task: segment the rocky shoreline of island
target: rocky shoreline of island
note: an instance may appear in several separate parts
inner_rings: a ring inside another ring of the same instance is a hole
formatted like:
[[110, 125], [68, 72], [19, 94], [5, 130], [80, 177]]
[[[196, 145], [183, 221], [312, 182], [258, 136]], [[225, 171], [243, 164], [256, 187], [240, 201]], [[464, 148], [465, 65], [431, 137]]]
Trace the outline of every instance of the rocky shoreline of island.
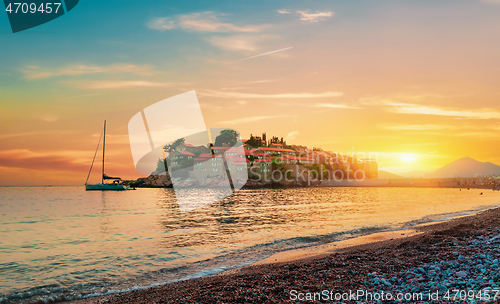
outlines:
[[[337, 181], [325, 180], [314, 180], [309, 183], [298, 183], [275, 181], [271, 183], [265, 183], [254, 181], [247, 181], [242, 189], [267, 188], [283, 188], [306, 187], [398, 187], [421, 188], [453, 188], [466, 190], [471, 189], [497, 190], [496, 186], [489, 184], [475, 183], [465, 184], [458, 182], [456, 178], [437, 179], [423, 178], [408, 178], [404, 179], [386, 179], [346, 180]], [[173, 188], [172, 180], [168, 174], [163, 173], [162, 175], [151, 175], [147, 177], [142, 177], [135, 180], [128, 180], [127, 182], [131, 187], [138, 188]], [[208, 178], [203, 184], [199, 184], [193, 179], [187, 179], [177, 186], [187, 188], [217, 188], [223, 181], [216, 179], [212, 179]]]

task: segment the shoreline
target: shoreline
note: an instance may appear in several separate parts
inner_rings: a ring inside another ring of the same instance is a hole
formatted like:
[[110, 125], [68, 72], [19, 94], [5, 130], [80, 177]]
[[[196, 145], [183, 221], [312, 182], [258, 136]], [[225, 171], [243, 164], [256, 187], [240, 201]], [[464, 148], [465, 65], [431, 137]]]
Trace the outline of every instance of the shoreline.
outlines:
[[[284, 184], [279, 182], [253, 185], [254, 184], [246, 184], [240, 189], [267, 189], [272, 188], [281, 189], [331, 187], [352, 187], [367, 188], [365, 187], [382, 188], [432, 188], [461, 189], [466, 190], [471, 189], [496, 190], [495, 185], [459, 185], [452, 179], [447, 178], [439, 179], [409, 179], [367, 179], [358, 181], [354, 180], [332, 181], [319, 181], [313, 180], [310, 185], [303, 184], [305, 185]], [[156, 189], [158, 188], [173, 189], [173, 185], [152, 185], [142, 184], [135, 187], [138, 189]], [[204, 189], [207, 187], [195, 187], [190, 187]]]
[[422, 234], [415, 229], [409, 228], [408, 229], [404, 229], [389, 231], [378, 232], [337, 241], [329, 243], [302, 248], [287, 250], [276, 253], [267, 258], [258, 261], [249, 266], [254, 266], [266, 264], [270, 264], [293, 261], [311, 257], [317, 258], [330, 255], [340, 250], [351, 247], [364, 245], [372, 243], [409, 237]]
[[[310, 272], [326, 271], [320, 267], [315, 270], [313, 266], [323, 260], [349, 259], [349, 256], [373, 252], [375, 256], [388, 251], [387, 258], [399, 251], [403, 244], [412, 244], [421, 249], [431, 245], [428, 241], [436, 236], [443, 236], [442, 241], [446, 243], [448, 237], [452, 237], [454, 230], [460, 231], [459, 235], [477, 234], [477, 224], [483, 224], [482, 229], [499, 231], [500, 225], [500, 206], [489, 209], [475, 212], [471, 214], [459, 215], [453, 218], [437, 222], [428, 222], [400, 230], [379, 232], [329, 243], [279, 252], [265, 259], [258, 261], [253, 264], [222, 272], [208, 276], [169, 283], [156, 287], [152, 287], [120, 293], [69, 301], [71, 303], [148, 303], [164, 299], [165, 303], [175, 302], [176, 298], [188, 297], [190, 302], [213, 302], [215, 298], [223, 302], [240, 301], [249, 301], [253, 299], [235, 293], [236, 289], [240, 290], [270, 288], [269, 283], [261, 282], [258, 277], [265, 277], [269, 275], [281, 274], [292, 265], [298, 269], [306, 269]], [[376, 272], [374, 268], [362, 261], [364, 273], [358, 273], [356, 278], [366, 280], [369, 273]], [[289, 285], [298, 281], [291, 281], [288, 276], [280, 279], [275, 279], [273, 285]], [[283, 298], [266, 297], [265, 301], [282, 302]], [[343, 265], [336, 270], [346, 273], [353, 272]], [[437, 255], [449, 255], [448, 250], [437, 250]], [[228, 284], [232, 285], [230, 291], [224, 287]], [[407, 267], [419, 266], [408, 262]], [[351, 284], [347, 280], [337, 283]], [[356, 280], [361, 287], [363, 280]], [[303, 281], [311, 283], [311, 277]], [[323, 282], [315, 282], [320, 286]], [[300, 271], [297, 275], [303, 275]]]
[[[346, 187], [361, 188], [371, 187], [374, 188], [426, 188], [459, 189], [467, 190], [468, 189], [475, 189], [494, 190], [491, 185], [471, 185], [467, 186], [445, 185], [440, 185], [442, 186], [432, 184], [420, 185], [414, 185], [406, 183], [397, 183], [397, 182], [389, 184], [381, 183], [373, 183], [373, 181], [386, 181], [384, 180], [367, 180], [358, 182], [354, 181], [345, 183], [345, 182], [322, 184], [315, 186], [288, 186], [275, 184], [271, 185], [257, 186], [245, 186], [241, 189], [245, 190], [256, 189], [267, 189], [272, 188], [277, 189], [300, 188], [308, 188], [329, 187], [333, 188], [337, 187], [342, 188]], [[0, 187], [9, 188], [24, 188], [31, 187], [35, 188], [40, 187], [82, 187], [82, 185], [37, 185], [33, 186], [19, 185], [0, 185]], [[173, 186], [140, 186], [135, 189], [173, 189]], [[396, 181], [405, 181], [401, 179]], [[205, 189], [204, 187], [199, 189]]]
[[465, 213], [458, 213], [454, 216], [452, 218], [435, 221], [423, 222], [410, 226], [404, 225], [408, 228], [376, 232], [322, 244], [308, 247], [293, 249], [277, 252], [269, 257], [258, 261], [249, 266], [253, 266], [293, 261], [311, 257], [317, 258], [330, 255], [340, 250], [352, 247], [365, 245], [373, 243], [406, 238], [423, 234], [426, 227], [444, 223], [457, 219], [473, 216], [489, 210], [500, 209], [500, 206], [487, 209], [474, 211], [467, 211]]

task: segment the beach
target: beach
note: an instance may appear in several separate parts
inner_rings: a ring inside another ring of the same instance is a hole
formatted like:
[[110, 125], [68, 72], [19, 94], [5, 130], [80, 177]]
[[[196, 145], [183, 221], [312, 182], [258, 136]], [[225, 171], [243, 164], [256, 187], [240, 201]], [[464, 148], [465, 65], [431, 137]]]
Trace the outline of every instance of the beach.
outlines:
[[384, 298], [384, 303], [399, 302], [395, 297], [417, 296], [403, 301], [414, 303], [427, 303], [470, 302], [472, 297], [477, 303], [497, 303], [500, 299], [496, 293], [499, 288], [498, 266], [500, 238], [499, 229], [500, 209], [495, 208], [469, 216], [464, 216], [443, 222], [415, 227], [411, 230], [388, 234], [379, 241], [357, 244], [327, 251], [324, 247], [309, 248], [307, 254], [297, 254], [298, 259], [269, 260], [265, 263], [260, 263], [210, 276], [176, 282], [157, 287], [101, 297], [82, 300], [73, 303], [276, 303], [310, 301], [375, 303], [378, 297], [391, 295], [392, 301]]

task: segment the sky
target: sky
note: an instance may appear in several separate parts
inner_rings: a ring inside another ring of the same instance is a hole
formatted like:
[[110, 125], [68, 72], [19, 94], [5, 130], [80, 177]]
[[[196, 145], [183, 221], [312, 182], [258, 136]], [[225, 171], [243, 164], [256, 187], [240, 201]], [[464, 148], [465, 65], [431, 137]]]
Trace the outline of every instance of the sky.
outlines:
[[[83, 185], [105, 120], [108, 126], [106, 166], [107, 174], [131, 179], [141, 176], [134, 168], [128, 137], [127, 124], [134, 114], [159, 101], [192, 90], [196, 91], [207, 127], [224, 127], [237, 129], [245, 139], [251, 134], [283, 137], [290, 144], [300, 144], [340, 153], [377, 153], [380, 169], [399, 174], [416, 170], [431, 171], [464, 156], [500, 164], [500, 93], [498, 89], [500, 80], [500, 0], [321, 1], [172, 1], [84, 0], [64, 16], [32, 29], [12, 34], [6, 12], [0, 14], [0, 185]], [[96, 172], [91, 181], [100, 180]]]

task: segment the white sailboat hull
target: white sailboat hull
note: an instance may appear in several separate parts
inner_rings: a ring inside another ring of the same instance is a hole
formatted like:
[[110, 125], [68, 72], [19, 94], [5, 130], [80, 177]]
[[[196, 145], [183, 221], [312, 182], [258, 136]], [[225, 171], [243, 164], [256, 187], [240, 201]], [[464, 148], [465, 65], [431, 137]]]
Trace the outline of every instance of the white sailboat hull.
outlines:
[[102, 191], [107, 190], [118, 191], [131, 190], [135, 190], [135, 189], [128, 187], [124, 185], [118, 184], [87, 184], [86, 186], [85, 184], [87, 192], [88, 191], [93, 190], [100, 190]]
[[[104, 165], [105, 167], [105, 151], [106, 145], [105, 147], [106, 137], [106, 121], [104, 121], [103, 136], [103, 146], [102, 169], [102, 180], [100, 184], [87, 184], [89, 178], [92, 170], [99, 146], [100, 140], [97, 146], [87, 178], [85, 185], [87, 191], [93, 190], [104, 191], [108, 190], [113, 191], [135, 190], [135, 188], [131, 188], [126, 185], [119, 182], [121, 179], [118, 177], [110, 177], [105, 174]], [[104, 180], [110, 180], [110, 179], [115, 181], [112, 183], [104, 183]]]

